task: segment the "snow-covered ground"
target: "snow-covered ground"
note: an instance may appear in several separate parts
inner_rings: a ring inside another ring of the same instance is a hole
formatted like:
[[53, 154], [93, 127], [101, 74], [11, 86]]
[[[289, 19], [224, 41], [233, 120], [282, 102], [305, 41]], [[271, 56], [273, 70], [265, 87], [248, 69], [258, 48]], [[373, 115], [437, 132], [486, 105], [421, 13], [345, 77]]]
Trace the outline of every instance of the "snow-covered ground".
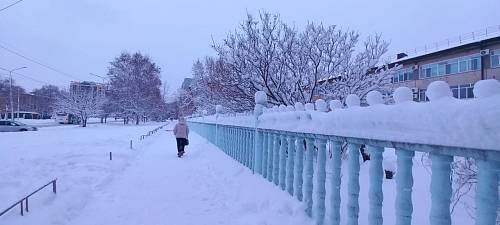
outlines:
[[[19, 217], [19, 206], [0, 218], [0, 224], [14, 225], [19, 224], [66, 224], [69, 219], [77, 215], [85, 205], [95, 189], [98, 189], [112, 180], [113, 175], [122, 171], [130, 162], [139, 151], [146, 147], [150, 140], [146, 140], [139, 143], [139, 136], [161, 125], [157, 123], [137, 126], [133, 125], [110, 124], [106, 125], [93, 124], [86, 128], [75, 126], [68, 126], [46, 127], [34, 132], [8, 132], [0, 133], [0, 168], [0, 211], [1, 211], [54, 178], [58, 178], [58, 194], [54, 196], [49, 187], [30, 198], [30, 213], [24, 217]], [[129, 150], [129, 141], [134, 140], [136, 150]], [[109, 151], [113, 151], [113, 161], [109, 161]]]
[[[76, 225], [109, 224], [133, 225], [146, 224], [313, 224], [312, 220], [305, 215], [302, 204], [264, 179], [254, 175], [247, 169], [234, 161], [196, 134], [192, 134], [185, 158], [181, 159], [176, 158], [175, 140], [169, 132], [162, 131], [134, 145], [134, 150], [130, 150], [128, 144], [131, 139], [137, 142], [138, 136], [160, 125], [127, 126], [117, 124], [109, 125], [94, 124], [86, 128], [64, 126], [60, 127], [43, 128], [36, 132], [12, 133], [1, 133], [2, 146], [0, 156], [2, 167], [0, 174], [0, 211], [38, 187], [54, 178], [58, 177], [58, 192], [55, 196], [48, 187], [30, 199], [30, 212], [23, 217], [19, 216], [19, 207], [0, 218], [0, 224], [21, 225], [72, 224]], [[109, 161], [108, 152], [113, 150], [113, 161]]]

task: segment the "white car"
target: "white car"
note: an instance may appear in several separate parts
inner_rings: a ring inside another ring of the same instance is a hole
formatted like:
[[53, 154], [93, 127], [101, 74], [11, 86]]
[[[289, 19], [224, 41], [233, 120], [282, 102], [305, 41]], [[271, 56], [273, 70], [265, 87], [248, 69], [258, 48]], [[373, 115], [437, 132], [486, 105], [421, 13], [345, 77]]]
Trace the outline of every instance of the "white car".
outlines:
[[38, 130], [37, 127], [30, 126], [20, 122], [15, 121], [1, 120], [0, 123], [0, 132], [6, 132], [25, 131], [34, 131]]

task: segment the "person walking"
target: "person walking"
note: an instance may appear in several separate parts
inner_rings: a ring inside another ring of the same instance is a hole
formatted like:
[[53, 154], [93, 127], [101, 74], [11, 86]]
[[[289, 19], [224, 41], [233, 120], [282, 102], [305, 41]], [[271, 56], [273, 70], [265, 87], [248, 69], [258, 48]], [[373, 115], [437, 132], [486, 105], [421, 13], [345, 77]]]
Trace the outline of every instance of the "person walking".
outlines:
[[187, 125], [186, 121], [184, 117], [180, 117], [178, 122], [175, 126], [173, 130], [173, 132], [176, 138], [178, 154], [178, 157], [182, 157], [185, 152], [185, 146], [189, 144], [188, 137], [189, 133], [189, 129]]

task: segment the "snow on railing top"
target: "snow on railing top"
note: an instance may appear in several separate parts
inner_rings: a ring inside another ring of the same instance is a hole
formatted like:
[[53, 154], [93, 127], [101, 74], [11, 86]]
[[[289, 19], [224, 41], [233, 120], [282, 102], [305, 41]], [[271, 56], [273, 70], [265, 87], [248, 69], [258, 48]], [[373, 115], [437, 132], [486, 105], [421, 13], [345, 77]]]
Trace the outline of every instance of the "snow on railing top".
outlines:
[[[429, 102], [414, 102], [411, 90], [406, 87], [397, 88], [393, 93], [394, 105], [385, 105], [381, 94], [374, 90], [367, 95], [366, 100], [369, 106], [361, 108], [359, 96], [351, 94], [346, 99], [347, 108], [342, 108], [341, 101], [333, 100], [328, 103], [321, 99], [317, 100], [314, 104], [308, 102], [305, 106], [301, 103], [297, 103], [293, 106], [284, 106], [262, 109], [262, 113], [258, 115], [257, 125], [259, 128], [299, 132], [390, 141], [451, 146], [492, 150], [500, 150], [500, 82], [496, 80], [484, 80], [476, 82], [473, 91], [475, 99], [461, 100], [452, 97], [452, 93], [448, 84], [442, 81], [435, 81], [429, 85], [426, 92]], [[214, 116], [191, 119], [193, 121], [252, 127], [256, 125], [255, 117], [250, 115], [231, 116], [219, 115], [216, 122]], [[258, 104], [265, 105], [265, 101], [261, 101], [261, 94], [256, 94], [259, 99]], [[328, 113], [327, 106], [331, 109]]]

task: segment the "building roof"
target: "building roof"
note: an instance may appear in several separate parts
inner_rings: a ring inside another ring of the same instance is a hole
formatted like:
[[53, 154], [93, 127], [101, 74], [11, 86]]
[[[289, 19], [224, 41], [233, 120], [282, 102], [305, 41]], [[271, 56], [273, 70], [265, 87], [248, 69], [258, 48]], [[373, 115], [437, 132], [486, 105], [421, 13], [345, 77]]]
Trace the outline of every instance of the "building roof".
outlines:
[[441, 55], [452, 54], [453, 52], [466, 50], [469, 49], [479, 48], [483, 46], [500, 43], [500, 36], [493, 37], [482, 39], [477, 39], [474, 41], [469, 42], [458, 45], [453, 46], [439, 50], [422, 54], [406, 57], [396, 60], [389, 64], [389, 66], [391, 69], [394, 65], [411, 63], [415, 61], [419, 61], [425, 58], [437, 57]]

